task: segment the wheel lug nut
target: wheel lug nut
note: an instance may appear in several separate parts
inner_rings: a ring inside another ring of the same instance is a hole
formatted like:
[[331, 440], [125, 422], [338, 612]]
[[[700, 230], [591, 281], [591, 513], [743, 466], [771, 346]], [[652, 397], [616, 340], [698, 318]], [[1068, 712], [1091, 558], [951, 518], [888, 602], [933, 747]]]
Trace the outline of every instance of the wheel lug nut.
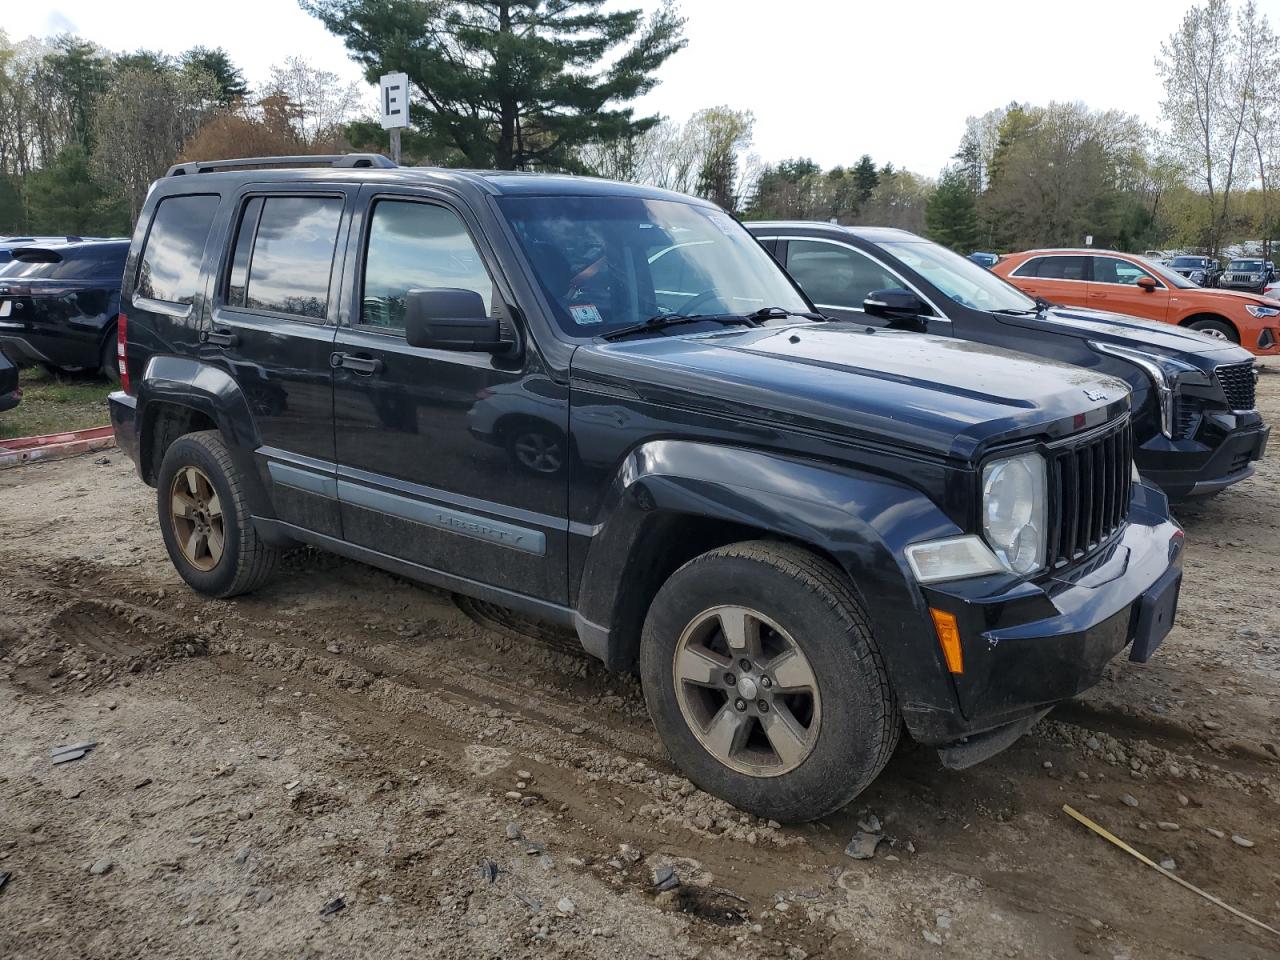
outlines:
[[726, 673], [724, 676], [724, 682], [728, 685], [733, 687], [736, 683], [736, 678], [734, 674], [730, 673]]
[[737, 710], [741, 711], [745, 711], [747, 707], [746, 701], [740, 698], [735, 701], [735, 706]]
[[750, 672], [752, 664], [749, 659], [744, 658], [740, 660], [739, 664], [741, 668], [744, 672]]
[[767, 689], [772, 687], [772, 680], [766, 676], [762, 677], [760, 682], [762, 687]]
[[761, 699], [757, 702], [757, 706], [761, 713], [765, 713], [769, 711], [769, 706], [766, 700]]

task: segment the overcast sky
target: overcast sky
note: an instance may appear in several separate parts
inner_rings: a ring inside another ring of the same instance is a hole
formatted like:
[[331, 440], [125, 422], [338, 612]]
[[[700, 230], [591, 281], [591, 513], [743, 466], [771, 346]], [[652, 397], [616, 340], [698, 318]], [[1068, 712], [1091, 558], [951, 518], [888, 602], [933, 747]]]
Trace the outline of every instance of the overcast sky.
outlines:
[[[1121, 108], [1155, 124], [1162, 93], [1152, 60], [1191, 4], [1190, 0], [1060, 0], [1050, 3], [1015, 0], [925, 0], [869, 3], [852, 0], [682, 0], [689, 44], [661, 69], [661, 83], [641, 106], [680, 120], [699, 107], [723, 104], [755, 112], [755, 152], [767, 162], [805, 154], [825, 166], [854, 163], [862, 153], [933, 177], [948, 162], [964, 129], [965, 118], [1012, 101], [1080, 100], [1095, 108]], [[354, 80], [361, 77], [340, 44], [292, 0], [219, 0], [215, 3], [175, 5], [147, 0], [9, 0], [0, 23], [12, 40], [70, 30], [115, 51], [143, 47], [176, 52], [196, 44], [224, 47], [253, 83], [264, 81], [270, 65], [294, 53]], [[1274, 24], [1280, 24], [1280, 0], [1259, 0]], [[613, 5], [655, 6], [655, 0], [618, 0]]]

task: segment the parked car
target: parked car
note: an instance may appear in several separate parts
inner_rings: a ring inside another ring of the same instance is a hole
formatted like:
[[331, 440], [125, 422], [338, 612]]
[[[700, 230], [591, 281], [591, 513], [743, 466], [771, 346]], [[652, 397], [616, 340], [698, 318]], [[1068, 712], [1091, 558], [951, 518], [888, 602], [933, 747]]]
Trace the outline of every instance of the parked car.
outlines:
[[1223, 271], [1220, 262], [1215, 258], [1204, 256], [1176, 256], [1169, 262], [1169, 267], [1174, 273], [1187, 279], [1197, 286], [1206, 287], [1216, 287]]
[[19, 386], [19, 373], [17, 367], [4, 353], [0, 351], [0, 412], [7, 411], [18, 405], [21, 399], [21, 390]]
[[1273, 262], [1260, 258], [1233, 258], [1219, 279], [1218, 286], [1223, 289], [1236, 290], [1262, 294], [1276, 279], [1276, 270]]
[[50, 236], [46, 237], [26, 236], [0, 236], [0, 264], [6, 263], [12, 259], [12, 250], [18, 247], [56, 243], [80, 242], [87, 238], [67, 235], [69, 236]]
[[993, 270], [1030, 295], [1065, 305], [1095, 308], [1190, 328], [1212, 338], [1238, 343], [1255, 355], [1280, 355], [1280, 302], [1261, 295], [1219, 290], [1204, 290], [1174, 271], [1133, 255], [1112, 251], [1066, 250], [1036, 250], [1007, 256]]
[[[1231, 344], [1210, 342], [1198, 334], [1111, 313], [1048, 306], [1020, 292], [1000, 277], [1003, 261], [993, 274], [931, 242], [902, 230], [796, 222], [746, 224], [787, 269], [826, 315], [878, 326], [893, 326], [1005, 348], [1073, 364], [1124, 379], [1133, 391], [1135, 458], [1141, 474], [1176, 499], [1210, 495], [1251, 475], [1264, 451], [1270, 430], [1254, 407], [1254, 359], [1244, 350]], [[1098, 254], [1075, 258], [1105, 260]]]
[[[1092, 685], [1120, 650], [1145, 661], [1169, 630], [1178, 597], [1182, 536], [1160, 492], [1132, 474], [1128, 388], [1113, 377], [964, 343], [825, 320], [746, 230], [712, 204], [647, 187], [576, 177], [397, 168], [379, 156], [315, 158], [321, 169], [297, 169], [297, 158], [180, 165], [153, 187], [140, 215], [125, 271], [120, 337], [124, 387], [109, 398], [116, 438], [157, 493], [160, 532], [176, 570], [198, 592], [226, 598], [264, 585], [283, 546], [303, 542], [575, 629], [584, 648], [614, 670], [639, 669], [650, 714], [676, 765], [698, 785], [757, 815], [800, 821], [838, 809], [872, 781], [890, 757], [903, 726], [958, 768], [1000, 751], [1055, 703]], [[476, 403], [509, 410], [520, 395], [565, 438], [567, 466], [513, 470], [485, 435], [496, 417], [469, 414]], [[273, 385], [280, 399], [259, 404], [260, 383]]]
[[118, 379], [115, 346], [116, 319], [120, 312], [120, 286], [129, 240], [78, 240], [13, 248], [11, 261], [0, 266], [0, 347], [18, 361], [38, 363], [55, 372], [98, 371], [113, 380]]
[[968, 255], [968, 258], [979, 265], [989, 269], [999, 262], [1000, 258], [999, 254], [984, 252], [973, 252]]

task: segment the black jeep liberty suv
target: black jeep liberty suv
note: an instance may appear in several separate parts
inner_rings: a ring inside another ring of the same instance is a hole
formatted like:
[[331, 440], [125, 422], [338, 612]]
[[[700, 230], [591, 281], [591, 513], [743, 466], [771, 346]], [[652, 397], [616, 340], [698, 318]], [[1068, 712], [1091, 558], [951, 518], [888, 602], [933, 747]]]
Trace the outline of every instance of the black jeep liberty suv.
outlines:
[[1121, 649], [1143, 662], [1170, 630], [1179, 591], [1182, 536], [1161, 493], [1133, 475], [1128, 390], [1119, 380], [968, 342], [825, 320], [745, 228], [710, 203], [640, 186], [564, 176], [401, 168], [376, 155], [180, 164], [151, 190], [129, 250], [118, 322], [122, 390], [110, 397], [115, 434], [156, 493], [163, 540], [178, 571], [196, 591], [225, 598], [262, 586], [282, 549], [303, 542], [576, 630], [584, 648], [614, 670], [639, 670], [651, 716], [675, 764], [700, 786], [757, 815], [795, 822], [844, 806], [878, 775], [903, 729], [959, 768], [1005, 748], [1054, 704], [1089, 687]]

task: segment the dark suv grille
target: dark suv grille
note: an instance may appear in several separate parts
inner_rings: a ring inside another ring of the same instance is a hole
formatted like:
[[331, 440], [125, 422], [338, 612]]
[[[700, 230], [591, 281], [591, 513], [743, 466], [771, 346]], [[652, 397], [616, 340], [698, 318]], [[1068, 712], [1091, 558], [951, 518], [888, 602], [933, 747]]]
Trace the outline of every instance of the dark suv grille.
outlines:
[[1255, 406], [1255, 390], [1254, 361], [1247, 362], [1216, 367], [1216, 375], [1224, 391], [1230, 408], [1234, 410], [1252, 410]]
[[1051, 450], [1047, 466], [1051, 508], [1047, 563], [1050, 569], [1064, 566], [1087, 556], [1104, 545], [1123, 527], [1128, 514], [1131, 482], [1132, 433], [1128, 417], [1098, 431], [1072, 439]]

